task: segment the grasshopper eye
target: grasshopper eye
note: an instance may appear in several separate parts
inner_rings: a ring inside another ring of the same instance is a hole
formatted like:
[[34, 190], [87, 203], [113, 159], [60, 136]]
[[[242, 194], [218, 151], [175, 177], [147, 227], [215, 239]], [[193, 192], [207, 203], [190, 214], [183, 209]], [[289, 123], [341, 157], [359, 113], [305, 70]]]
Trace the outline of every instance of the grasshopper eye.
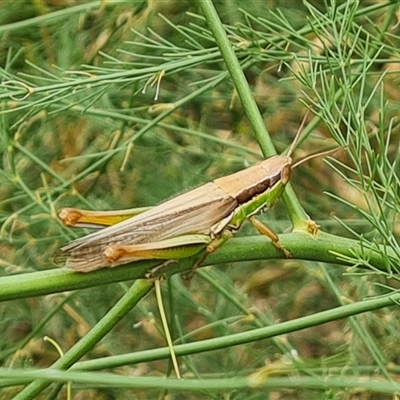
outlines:
[[284, 165], [281, 171], [281, 181], [283, 185], [286, 185], [289, 181], [291, 176], [292, 168], [290, 164], [285, 164], [287, 165]]

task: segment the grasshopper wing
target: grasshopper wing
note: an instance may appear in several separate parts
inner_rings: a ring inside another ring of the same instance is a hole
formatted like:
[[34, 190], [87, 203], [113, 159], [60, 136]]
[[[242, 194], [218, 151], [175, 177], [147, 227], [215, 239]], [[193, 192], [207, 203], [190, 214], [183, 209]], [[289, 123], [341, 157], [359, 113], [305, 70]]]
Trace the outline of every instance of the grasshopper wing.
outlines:
[[78, 271], [85, 272], [105, 267], [112, 267], [130, 262], [123, 259], [111, 263], [104, 255], [105, 249], [112, 244], [129, 245], [157, 242], [190, 234], [212, 235], [212, 227], [231, 214], [237, 206], [237, 201], [214, 183], [210, 182], [165, 202], [151, 209], [129, 219], [83, 237], [71, 242], [60, 249], [60, 256], [66, 258], [66, 266]]

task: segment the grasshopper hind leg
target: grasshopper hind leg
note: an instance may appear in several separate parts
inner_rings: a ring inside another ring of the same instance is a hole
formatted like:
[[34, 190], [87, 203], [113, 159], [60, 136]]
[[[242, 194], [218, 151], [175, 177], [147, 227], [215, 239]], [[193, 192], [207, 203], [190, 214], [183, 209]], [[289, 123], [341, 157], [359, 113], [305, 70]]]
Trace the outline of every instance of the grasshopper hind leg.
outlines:
[[208, 255], [214, 252], [233, 236], [232, 229], [227, 228], [222, 231], [220, 236], [212, 240], [206, 247], [202, 254], [194, 264], [190, 271], [184, 275], [184, 280], [189, 283], [196, 271], [204, 262]]
[[148, 279], [164, 278], [165, 276], [162, 271], [163, 270], [172, 264], [174, 264], [178, 262], [177, 258], [174, 260], [167, 260], [156, 266], [148, 271], [145, 276]]

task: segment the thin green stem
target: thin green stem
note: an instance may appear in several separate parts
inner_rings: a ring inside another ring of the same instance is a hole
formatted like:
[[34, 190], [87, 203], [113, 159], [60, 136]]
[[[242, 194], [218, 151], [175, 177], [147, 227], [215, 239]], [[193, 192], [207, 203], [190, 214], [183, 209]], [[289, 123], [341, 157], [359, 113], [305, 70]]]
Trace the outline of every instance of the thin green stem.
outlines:
[[[314, 314], [279, 323], [272, 326], [263, 327], [244, 332], [237, 333], [226, 336], [199, 341], [193, 343], [181, 344], [174, 346], [177, 356], [182, 356], [210, 351], [240, 345], [281, 335], [293, 332], [363, 313], [379, 309], [396, 305], [400, 300], [400, 293], [396, 293], [383, 296], [378, 298], [370, 299], [319, 312]], [[149, 350], [128, 354], [106, 357], [88, 361], [83, 361], [75, 364], [70, 370], [89, 371], [99, 370], [109, 368], [115, 368], [123, 366], [169, 358], [170, 356], [169, 347]], [[57, 370], [62, 368], [54, 364], [51, 369]], [[63, 358], [67, 357], [67, 353]]]

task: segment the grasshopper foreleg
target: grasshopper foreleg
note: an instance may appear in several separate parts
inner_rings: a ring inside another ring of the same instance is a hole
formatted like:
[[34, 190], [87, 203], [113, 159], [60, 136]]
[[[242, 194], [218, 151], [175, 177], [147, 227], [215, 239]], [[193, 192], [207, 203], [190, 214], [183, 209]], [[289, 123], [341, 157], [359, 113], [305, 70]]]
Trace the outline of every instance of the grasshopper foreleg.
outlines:
[[252, 224], [258, 231], [260, 233], [270, 238], [272, 242], [273, 245], [279, 250], [283, 252], [286, 258], [292, 258], [292, 254], [281, 244], [279, 238], [277, 234], [264, 224], [253, 216], [249, 218], [249, 220]]

